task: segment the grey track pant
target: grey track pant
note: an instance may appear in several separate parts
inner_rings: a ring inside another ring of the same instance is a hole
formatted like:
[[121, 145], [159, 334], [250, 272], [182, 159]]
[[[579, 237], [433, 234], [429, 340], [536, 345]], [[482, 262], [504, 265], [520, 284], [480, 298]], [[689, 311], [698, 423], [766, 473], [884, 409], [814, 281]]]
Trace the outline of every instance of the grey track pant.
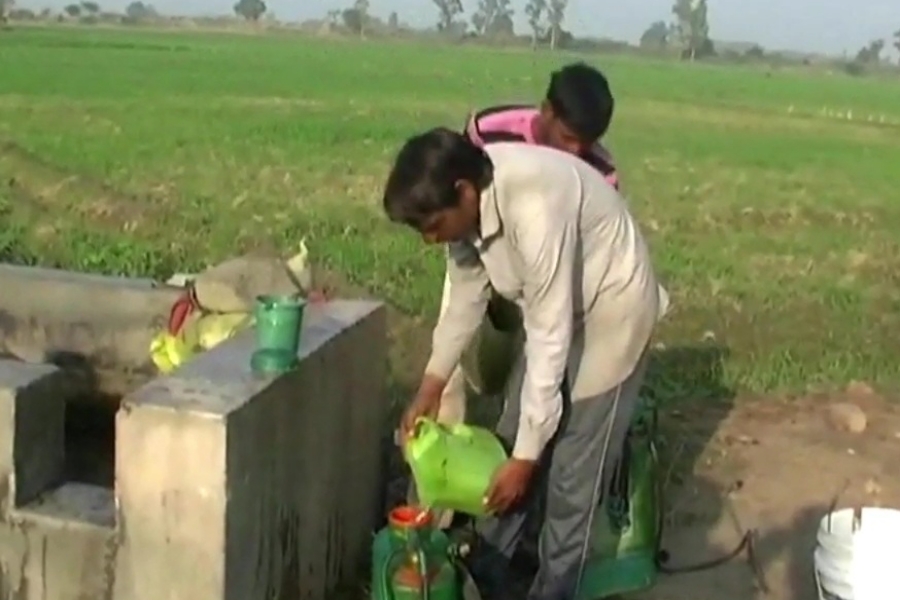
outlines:
[[[506, 579], [509, 561], [522, 537], [529, 511], [541, 510], [541, 528], [538, 546], [539, 564], [538, 571], [525, 600], [571, 600], [575, 597], [583, 559], [590, 550], [590, 530], [595, 510], [601, 502], [623, 448], [629, 426], [639, 401], [639, 394], [646, 370], [647, 356], [646, 352], [632, 374], [616, 388], [594, 397], [580, 399], [573, 404], [565, 391], [563, 417], [555, 437], [545, 452], [529, 498], [521, 507], [501, 516], [482, 519], [475, 526], [481, 540], [469, 561], [473, 576], [486, 596], [496, 596], [512, 587]], [[505, 408], [497, 427], [497, 433], [511, 448], [518, 425], [520, 390], [525, 366], [520, 361], [513, 374]]]

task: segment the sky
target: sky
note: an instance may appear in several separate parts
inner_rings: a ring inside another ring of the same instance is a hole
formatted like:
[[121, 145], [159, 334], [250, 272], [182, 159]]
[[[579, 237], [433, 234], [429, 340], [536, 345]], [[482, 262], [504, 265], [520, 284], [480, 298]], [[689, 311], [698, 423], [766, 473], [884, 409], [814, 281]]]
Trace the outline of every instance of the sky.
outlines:
[[[891, 37], [900, 27], [900, 0], [712, 0], [708, 0], [711, 37], [719, 40], [755, 42], [769, 49], [812, 51], [831, 54], [853, 53], [873, 39]], [[621, 10], [626, 2], [615, 3], [610, 0], [570, 0], [565, 26], [576, 34], [599, 36], [635, 42], [650, 23], [656, 20], [670, 20], [672, 0], [627, 0], [627, 9]], [[396, 10], [403, 21], [416, 26], [434, 25], [437, 12], [432, 0], [370, 0], [372, 13], [386, 16]], [[349, 6], [353, 0], [266, 0], [270, 10], [283, 20], [301, 20], [320, 17], [330, 10]], [[208, 15], [229, 12], [234, 0], [149, 0], [163, 14]], [[19, 0], [18, 4], [38, 8], [48, 7], [59, 9], [72, 0]], [[131, 0], [99, 0], [105, 9], [122, 10]], [[462, 0], [467, 12], [473, 9], [478, 0]], [[525, 0], [512, 0], [519, 13]], [[523, 21], [519, 27], [525, 29]]]

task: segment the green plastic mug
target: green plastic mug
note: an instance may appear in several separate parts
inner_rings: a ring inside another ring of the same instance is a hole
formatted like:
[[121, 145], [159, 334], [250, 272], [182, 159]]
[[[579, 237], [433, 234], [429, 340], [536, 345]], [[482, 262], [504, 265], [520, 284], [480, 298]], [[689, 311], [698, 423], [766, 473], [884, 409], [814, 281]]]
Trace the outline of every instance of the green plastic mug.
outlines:
[[262, 369], [264, 362], [273, 366], [261, 370], [279, 370], [290, 367], [295, 363], [299, 345], [305, 303], [302, 299], [291, 296], [263, 295], [257, 297], [254, 313], [256, 333], [256, 344], [255, 363], [259, 363]]

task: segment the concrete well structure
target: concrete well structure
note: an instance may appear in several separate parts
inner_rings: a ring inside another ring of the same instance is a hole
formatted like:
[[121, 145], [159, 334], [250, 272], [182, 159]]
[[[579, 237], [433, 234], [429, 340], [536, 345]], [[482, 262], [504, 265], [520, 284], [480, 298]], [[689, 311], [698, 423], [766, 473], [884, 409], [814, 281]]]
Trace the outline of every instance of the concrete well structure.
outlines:
[[[29, 360], [0, 359], [0, 600], [320, 600], [354, 576], [367, 557], [371, 534], [382, 515], [382, 443], [387, 422], [385, 310], [378, 302], [338, 301], [306, 310], [297, 369], [278, 377], [259, 378], [249, 371], [254, 335], [249, 331], [195, 358], [169, 376], [151, 378], [146, 354], [151, 336], [164, 323], [178, 291], [153, 283], [0, 265], [0, 350]], [[98, 379], [84, 374], [84, 364], [107, 370], [126, 369], [148, 380], [125, 395], [115, 417], [115, 476], [114, 487], [67, 480], [66, 410], [77, 399], [96, 390]]]

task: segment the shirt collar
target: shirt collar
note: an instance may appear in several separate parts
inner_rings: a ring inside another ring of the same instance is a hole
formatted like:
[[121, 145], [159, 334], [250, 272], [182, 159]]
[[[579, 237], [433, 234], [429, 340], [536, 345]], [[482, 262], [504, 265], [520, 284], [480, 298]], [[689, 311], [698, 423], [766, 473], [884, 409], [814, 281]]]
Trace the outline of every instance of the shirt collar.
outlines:
[[479, 236], [481, 241], [485, 242], [500, 232], [502, 225], [497, 202], [496, 186], [492, 183], [480, 193], [480, 223]]

